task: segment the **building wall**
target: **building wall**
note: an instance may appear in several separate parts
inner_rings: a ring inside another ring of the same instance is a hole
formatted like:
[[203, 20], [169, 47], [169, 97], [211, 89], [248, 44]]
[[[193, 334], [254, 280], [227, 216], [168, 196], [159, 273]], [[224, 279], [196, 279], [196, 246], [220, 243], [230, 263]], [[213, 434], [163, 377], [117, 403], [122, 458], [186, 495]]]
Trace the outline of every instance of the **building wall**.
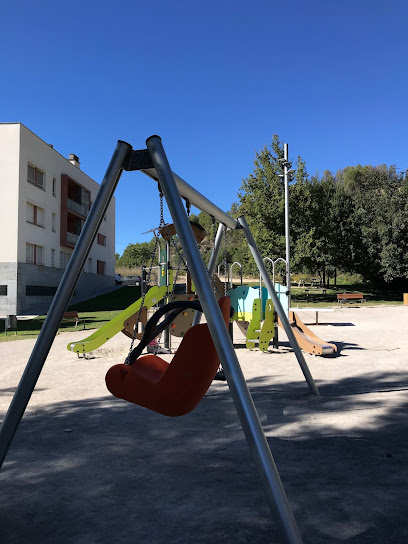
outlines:
[[[0, 315], [16, 314], [17, 302], [17, 262], [0, 262]], [[3, 290], [6, 290], [7, 295], [3, 295]]]
[[[4, 242], [0, 246], [0, 294], [2, 285], [7, 285], [7, 297], [0, 295], [0, 315], [8, 314], [43, 313], [47, 311], [52, 299], [49, 293], [57, 288], [65, 268], [61, 259], [61, 253], [71, 254], [74, 248], [61, 246], [60, 239], [61, 211], [61, 184], [62, 176], [67, 176], [88, 190], [93, 202], [99, 189], [99, 185], [62, 155], [20, 123], [13, 124], [0, 124], [0, 189], [2, 194], [0, 220], [0, 227], [3, 233], [8, 232]], [[115, 260], [114, 244], [115, 230], [115, 203], [113, 197], [100, 228], [100, 233], [106, 236], [106, 246], [99, 245], [96, 240], [92, 247], [77, 289], [75, 299], [83, 299], [114, 287]], [[44, 188], [39, 187], [27, 181], [28, 163], [44, 173]], [[42, 264], [32, 264], [27, 262], [27, 243], [31, 244], [29, 251], [35, 246], [43, 256]], [[27, 220], [34, 208], [44, 218], [40, 225]], [[97, 274], [97, 260], [106, 262], [105, 275]], [[52, 264], [52, 252], [55, 258]], [[55, 190], [53, 195], [53, 179]]]
[[17, 262], [18, 219], [19, 179], [20, 124], [1, 125], [0, 136], [0, 192], [1, 196], [0, 203], [0, 233], [1, 237], [0, 252], [0, 262], [7, 263]]
[[[18, 304], [15, 312], [7, 312], [19, 315], [39, 314], [39, 315], [47, 313], [64, 272], [64, 269], [47, 267], [24, 263], [18, 263]], [[83, 272], [81, 276], [72, 298], [71, 303], [92, 297], [112, 289], [112, 278], [108, 276], [104, 276], [91, 273]]]

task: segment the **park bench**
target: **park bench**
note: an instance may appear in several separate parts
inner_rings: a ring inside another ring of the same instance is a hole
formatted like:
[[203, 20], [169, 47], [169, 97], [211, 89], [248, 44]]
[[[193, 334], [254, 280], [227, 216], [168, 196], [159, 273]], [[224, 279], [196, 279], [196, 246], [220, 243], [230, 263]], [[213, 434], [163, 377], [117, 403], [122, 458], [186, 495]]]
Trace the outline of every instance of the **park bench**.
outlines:
[[360, 304], [364, 303], [365, 305], [366, 301], [362, 293], [340, 293], [342, 294], [337, 294], [337, 298], [338, 304], [339, 302], [341, 306], [346, 302], [359, 302]]
[[[62, 322], [67, 321], [75, 321], [75, 326], [76, 328], [78, 324], [81, 320], [78, 315], [78, 312], [74, 311], [67, 311], [69, 312], [65, 312], [62, 319]], [[85, 328], [85, 320], [84, 322], [84, 330]]]

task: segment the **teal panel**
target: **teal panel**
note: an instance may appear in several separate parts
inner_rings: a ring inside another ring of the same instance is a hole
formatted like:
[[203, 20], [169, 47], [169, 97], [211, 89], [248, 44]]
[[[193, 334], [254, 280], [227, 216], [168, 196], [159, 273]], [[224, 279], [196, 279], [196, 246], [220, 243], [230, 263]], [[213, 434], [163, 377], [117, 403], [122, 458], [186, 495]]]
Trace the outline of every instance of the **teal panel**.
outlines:
[[275, 290], [282, 305], [286, 315], [288, 318], [288, 298], [287, 293], [286, 295], [287, 290], [286, 286], [284, 286], [278, 283], [275, 283]]
[[[231, 300], [231, 305], [235, 311], [233, 319], [244, 320], [251, 320], [253, 304], [254, 300], [260, 298], [260, 291], [259, 287], [239, 286], [229, 291], [229, 296]], [[287, 314], [288, 304], [288, 297], [286, 294], [286, 287], [276, 282], [275, 286], [275, 290], [286, 314]], [[262, 318], [265, 314], [266, 301], [271, 298], [265, 286], [262, 286]]]
[[234, 310], [234, 315], [233, 319], [244, 320], [249, 320], [251, 319], [254, 300], [259, 299], [259, 287], [255, 288], [247, 286], [239, 286], [229, 291], [229, 296], [231, 300], [231, 305]]

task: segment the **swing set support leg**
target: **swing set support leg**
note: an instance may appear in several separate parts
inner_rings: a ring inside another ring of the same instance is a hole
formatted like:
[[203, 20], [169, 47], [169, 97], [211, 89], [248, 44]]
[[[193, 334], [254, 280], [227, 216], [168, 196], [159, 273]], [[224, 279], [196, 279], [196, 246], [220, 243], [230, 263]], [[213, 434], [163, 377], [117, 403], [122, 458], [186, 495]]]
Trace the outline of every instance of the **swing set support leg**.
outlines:
[[[209, 278], [212, 278], [219, 253], [221, 246], [224, 234], [226, 233], [226, 227], [221, 223], [219, 223], [213, 249], [210, 256], [208, 267], [208, 274]], [[199, 324], [201, 320], [202, 314], [201, 312], [196, 312], [193, 321], [193, 326]]]
[[268, 501], [269, 506], [275, 515], [282, 533], [282, 537], [287, 544], [302, 544], [302, 539], [292, 512], [276, 466], [235, 352], [215, 296], [212, 289], [209, 277], [188, 221], [187, 213], [184, 209], [181, 197], [159, 136], [151, 136], [146, 143], [163, 192], [178, 234], [209, 327], [210, 332], [222, 364], [228, 383], [245, 435]]
[[24, 413], [40, 374], [64, 314], [77, 284], [92, 245], [122, 172], [125, 158], [132, 149], [129, 144], [119, 141], [89, 214], [75, 247], [34, 347], [4, 420], [0, 429], [0, 469], [3, 463], [16, 431]]
[[307, 383], [312, 394], [319, 395], [318, 389], [314, 381], [304, 357], [295, 337], [287, 316], [277, 295], [265, 265], [260, 254], [253, 236], [250, 230], [247, 222], [244, 216], [242, 216], [237, 219], [243, 229], [249, 246], [262, 278], [263, 278], [269, 294], [287, 335], [291, 346], [296, 356]]

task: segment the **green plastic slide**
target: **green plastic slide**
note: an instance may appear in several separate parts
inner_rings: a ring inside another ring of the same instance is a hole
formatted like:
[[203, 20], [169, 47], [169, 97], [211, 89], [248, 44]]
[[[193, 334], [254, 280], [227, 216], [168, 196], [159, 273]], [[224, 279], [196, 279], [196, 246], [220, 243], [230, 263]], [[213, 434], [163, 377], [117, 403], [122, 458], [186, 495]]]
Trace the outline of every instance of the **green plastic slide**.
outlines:
[[[141, 309], [142, 298], [140, 298], [127, 308], [121, 312], [111, 320], [84, 340], [77, 342], [72, 342], [68, 344], [67, 349], [76, 353], [86, 353], [95, 350], [119, 332], [124, 328], [124, 322]], [[158, 287], [153, 285], [146, 294], [144, 302], [144, 306], [150, 308], [160, 301], [167, 293], [167, 286]]]

